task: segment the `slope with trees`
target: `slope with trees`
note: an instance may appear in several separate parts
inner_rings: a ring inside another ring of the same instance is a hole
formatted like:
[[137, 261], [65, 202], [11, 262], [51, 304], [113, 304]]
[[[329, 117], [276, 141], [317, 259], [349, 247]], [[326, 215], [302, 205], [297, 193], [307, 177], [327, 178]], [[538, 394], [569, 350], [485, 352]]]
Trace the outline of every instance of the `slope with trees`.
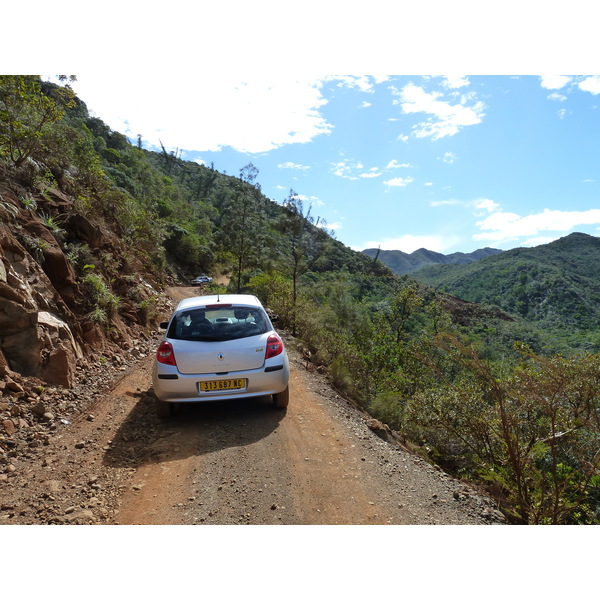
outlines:
[[429, 286], [455, 295], [472, 302], [492, 304], [520, 317], [551, 334], [556, 343], [555, 347], [567, 352], [571, 349], [588, 349], [595, 352], [600, 351], [600, 339], [598, 329], [600, 318], [600, 239], [583, 233], [573, 233], [554, 242], [533, 248], [518, 248], [466, 265], [457, 265], [425, 268], [414, 275], [419, 281]]

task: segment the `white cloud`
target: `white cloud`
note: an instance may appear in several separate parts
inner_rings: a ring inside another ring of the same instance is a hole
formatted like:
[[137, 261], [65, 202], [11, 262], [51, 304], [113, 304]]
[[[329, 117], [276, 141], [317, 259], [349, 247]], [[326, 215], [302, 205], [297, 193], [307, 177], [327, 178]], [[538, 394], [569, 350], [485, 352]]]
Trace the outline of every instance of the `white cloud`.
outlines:
[[340, 229], [343, 227], [341, 223], [337, 222], [333, 222], [335, 223], [328, 223], [326, 226], [327, 229], [333, 230], [335, 231]]
[[385, 168], [385, 169], [400, 168], [408, 168], [412, 166], [408, 163], [399, 163], [394, 159], [389, 162]]
[[451, 164], [457, 160], [457, 156], [454, 153], [450, 152], [446, 152], [443, 156], [441, 160], [447, 164]]
[[287, 169], [304, 170], [308, 170], [312, 167], [293, 163], [292, 161], [287, 161], [287, 162], [276, 165], [280, 168]]
[[[141, 134], [144, 142], [160, 148], [160, 141], [168, 148], [178, 148], [190, 151], [215, 151], [228, 146], [242, 152], [257, 153], [271, 150], [287, 144], [308, 142], [321, 135], [328, 135], [333, 128], [319, 112], [326, 101], [321, 92], [322, 80], [287, 78], [257, 78], [243, 82], [233, 76], [222, 75], [212, 78], [188, 77], [182, 91], [180, 77], [162, 73], [158, 85], [156, 78], [127, 70], [111, 73], [109, 86], [103, 77], [81, 75], [73, 85], [74, 90], [90, 109], [113, 129], [133, 138]], [[173, 110], [164, 111], [165, 106], [174, 106]]]
[[340, 177], [347, 179], [354, 180], [358, 179], [358, 175], [355, 174], [355, 171], [362, 169], [363, 165], [360, 163], [351, 163], [349, 159], [343, 159], [342, 161], [335, 163], [331, 163], [333, 168], [333, 174]]
[[524, 217], [515, 213], [505, 212], [498, 210], [476, 224], [482, 232], [473, 236], [474, 240], [486, 240], [498, 242], [514, 240], [520, 238], [530, 238], [539, 236], [540, 232], [571, 232], [575, 227], [585, 225], [600, 225], [600, 209], [592, 209], [585, 211], [566, 211], [545, 209], [540, 213], [529, 215]]
[[434, 140], [457, 134], [464, 127], [480, 123], [484, 115], [484, 104], [480, 101], [475, 101], [475, 94], [465, 94], [460, 96], [458, 103], [452, 103], [442, 100], [443, 94], [439, 92], [427, 92], [421, 87], [408, 83], [400, 91], [392, 90], [400, 98], [393, 103], [399, 104], [405, 114], [424, 113], [431, 115], [426, 121], [415, 125], [413, 135], [419, 138], [430, 137]]
[[541, 76], [541, 86], [546, 89], [560, 89], [568, 85], [571, 81], [572, 77], [568, 76], [554, 75], [548, 76]]
[[462, 207], [470, 209], [474, 209], [475, 216], [480, 217], [496, 212], [500, 207], [500, 205], [491, 199], [484, 198], [480, 198], [473, 201], [469, 201], [453, 198], [452, 199], [442, 200], [434, 200], [430, 202], [430, 206], [434, 207], [455, 206]]
[[359, 174], [359, 177], [364, 178], [373, 178], [378, 177], [382, 175], [382, 172], [379, 171], [377, 167], [373, 167], [375, 168], [371, 168], [368, 172]]
[[552, 237], [544, 236], [536, 237], [527, 239], [522, 242], [521, 241], [521, 245], [527, 247], [532, 247], [550, 243], [559, 239], [563, 235], [550, 236]]
[[[460, 200], [454, 199], [448, 199], [450, 200], [446, 200], [432, 201], [430, 202], [430, 206], [434, 207], [451, 206], [464, 206], [465, 202]], [[424, 184], [427, 185], [433, 185], [431, 184]]]
[[567, 96], [555, 92], [548, 95], [548, 99], [556, 101], [563, 102], [567, 100]]
[[454, 89], [470, 85], [469, 79], [467, 77], [459, 76], [446, 76], [442, 84], [446, 88]]
[[372, 104], [372, 103], [364, 101], [360, 104], [361, 108], [367, 108], [373, 105]]
[[578, 86], [582, 91], [586, 91], [596, 95], [600, 94], [600, 76], [594, 75], [586, 78], [579, 82]]
[[328, 77], [327, 79], [335, 80], [339, 81], [338, 86], [341, 87], [345, 86], [351, 88], [355, 88], [363, 92], [374, 92], [373, 85], [374, 83], [378, 83], [383, 80], [378, 78], [374, 78], [368, 75], [357, 76], [349, 75], [347, 76], [340, 76]]
[[404, 178], [398, 177], [385, 181], [384, 180], [384, 184], [389, 187], [403, 187], [413, 182], [415, 180], [411, 177]]
[[[364, 179], [370, 179], [378, 177], [383, 174], [379, 167], [372, 167], [366, 170], [364, 164], [359, 161], [355, 161], [345, 158], [336, 163], [331, 163], [333, 174], [343, 178], [351, 180]], [[411, 166], [409, 165], [396, 165], [399, 166]]]
[[474, 204], [474, 207], [479, 210], [489, 213], [493, 212], [499, 209], [500, 205], [494, 201], [490, 199], [484, 198], [477, 199]]

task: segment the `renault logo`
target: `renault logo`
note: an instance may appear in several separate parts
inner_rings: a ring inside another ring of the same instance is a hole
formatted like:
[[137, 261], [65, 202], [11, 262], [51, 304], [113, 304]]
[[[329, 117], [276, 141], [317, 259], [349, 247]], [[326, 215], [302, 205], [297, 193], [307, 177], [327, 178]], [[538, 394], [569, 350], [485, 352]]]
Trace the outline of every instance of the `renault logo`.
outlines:
[[219, 361], [223, 361], [225, 357], [223, 353], [219, 353], [217, 356], [217, 357]]

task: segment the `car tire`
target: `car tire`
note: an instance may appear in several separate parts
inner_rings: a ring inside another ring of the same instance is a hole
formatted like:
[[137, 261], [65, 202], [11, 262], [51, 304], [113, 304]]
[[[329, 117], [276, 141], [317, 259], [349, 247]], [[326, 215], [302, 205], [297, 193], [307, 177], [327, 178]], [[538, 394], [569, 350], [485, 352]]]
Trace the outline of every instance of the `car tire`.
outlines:
[[167, 418], [173, 415], [173, 404], [169, 402], [165, 402], [157, 399], [156, 402], [156, 413], [159, 418]]
[[276, 408], [284, 408], [288, 406], [289, 402], [289, 388], [288, 386], [281, 392], [277, 394], [273, 394], [273, 403]]

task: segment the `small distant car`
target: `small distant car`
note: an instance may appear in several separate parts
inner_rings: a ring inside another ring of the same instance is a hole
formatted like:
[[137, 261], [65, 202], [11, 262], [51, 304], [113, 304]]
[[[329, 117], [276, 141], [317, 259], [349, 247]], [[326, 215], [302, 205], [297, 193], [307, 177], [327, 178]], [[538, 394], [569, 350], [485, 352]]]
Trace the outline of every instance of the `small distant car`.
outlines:
[[212, 278], [207, 276], [204, 274], [201, 275], [191, 280], [191, 284], [194, 285], [202, 285], [206, 283], [212, 282]]
[[170, 320], [160, 324], [167, 333], [158, 348], [153, 368], [153, 385], [156, 398], [156, 409], [159, 417], [170, 416], [174, 404], [181, 403], [227, 400], [271, 395], [276, 408], [285, 408], [289, 402], [289, 360], [282, 339], [275, 330], [264, 307], [255, 296], [240, 294], [225, 294], [193, 297], [183, 300], [179, 303]]

